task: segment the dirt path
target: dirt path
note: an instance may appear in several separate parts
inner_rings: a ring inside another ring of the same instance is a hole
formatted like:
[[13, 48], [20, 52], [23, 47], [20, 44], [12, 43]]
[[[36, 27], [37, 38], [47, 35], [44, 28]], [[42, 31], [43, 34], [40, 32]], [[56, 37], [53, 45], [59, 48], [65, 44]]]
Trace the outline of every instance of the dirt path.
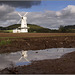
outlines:
[[75, 33], [0, 33], [0, 37], [12, 37], [10, 38], [15, 37], [25, 37], [23, 38], [28, 37], [46, 37], [59, 36], [75, 36]]

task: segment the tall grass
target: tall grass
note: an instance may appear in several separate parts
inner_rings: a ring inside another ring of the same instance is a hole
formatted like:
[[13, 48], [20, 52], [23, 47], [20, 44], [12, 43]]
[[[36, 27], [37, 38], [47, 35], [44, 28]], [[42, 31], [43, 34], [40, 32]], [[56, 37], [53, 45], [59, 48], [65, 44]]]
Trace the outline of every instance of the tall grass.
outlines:
[[0, 46], [10, 44], [11, 42], [11, 40], [7, 39], [9, 40], [1, 40], [0, 42]]

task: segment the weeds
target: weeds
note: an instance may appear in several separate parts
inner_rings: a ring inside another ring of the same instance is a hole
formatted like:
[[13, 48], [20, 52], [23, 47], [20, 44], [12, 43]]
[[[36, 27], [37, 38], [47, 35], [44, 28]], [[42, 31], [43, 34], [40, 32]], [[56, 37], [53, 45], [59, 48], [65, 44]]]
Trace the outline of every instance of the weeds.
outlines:
[[10, 44], [11, 42], [11, 40], [7, 39], [9, 40], [1, 40], [0, 45], [0, 46]]

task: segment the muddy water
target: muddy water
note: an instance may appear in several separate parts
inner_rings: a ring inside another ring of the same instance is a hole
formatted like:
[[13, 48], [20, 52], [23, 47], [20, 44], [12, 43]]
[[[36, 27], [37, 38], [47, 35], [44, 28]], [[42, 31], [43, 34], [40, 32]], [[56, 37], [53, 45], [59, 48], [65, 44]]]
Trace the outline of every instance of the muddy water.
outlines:
[[[75, 48], [50, 48], [50, 49], [45, 49], [45, 50], [36, 50], [36, 51], [30, 50], [27, 52], [27, 59], [28, 59], [28, 61], [26, 61], [26, 59], [23, 58], [19, 61], [20, 58], [21, 58], [21, 51], [15, 52], [14, 53], [5, 53], [5, 54], [0, 54], [0, 69], [3, 69], [7, 67], [12, 67], [12, 63], [14, 66], [19, 66], [19, 65], [27, 65], [31, 63], [31, 61], [34, 61], [34, 60], [44, 60], [44, 59], [57, 59], [57, 58], [60, 58], [63, 55], [67, 53], [75, 51]], [[29, 61], [29, 62], [28, 62]]]

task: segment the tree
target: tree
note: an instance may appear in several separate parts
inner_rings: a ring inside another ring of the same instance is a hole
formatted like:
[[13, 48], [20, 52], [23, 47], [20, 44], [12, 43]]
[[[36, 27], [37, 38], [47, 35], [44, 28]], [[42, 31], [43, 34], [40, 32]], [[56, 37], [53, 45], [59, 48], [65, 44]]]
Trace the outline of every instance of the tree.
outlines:
[[59, 30], [59, 32], [63, 32], [62, 33], [66, 32], [66, 28], [65, 30], [64, 26], [60, 25]]

